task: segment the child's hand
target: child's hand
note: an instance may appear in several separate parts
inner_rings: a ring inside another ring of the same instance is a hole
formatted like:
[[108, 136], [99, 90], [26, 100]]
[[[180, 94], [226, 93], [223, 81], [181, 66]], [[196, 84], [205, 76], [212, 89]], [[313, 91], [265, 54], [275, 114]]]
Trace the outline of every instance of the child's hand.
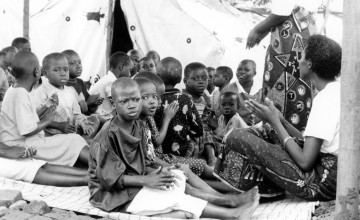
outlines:
[[35, 148], [30, 147], [24, 148], [26, 147], [16, 146], [13, 146], [6, 148], [6, 153], [4, 157], [8, 158], [9, 159], [16, 159], [32, 157], [32, 156], [36, 155], [37, 151]]
[[59, 102], [58, 94], [56, 92], [54, 93], [53, 93], [49, 99], [47, 101], [45, 105], [48, 109], [50, 107], [53, 106], [58, 106]]
[[144, 184], [146, 186], [153, 188], [164, 190], [168, 190], [173, 187], [174, 187], [175, 181], [175, 176], [173, 173], [169, 172], [163, 172], [162, 169], [158, 172], [151, 173], [145, 176], [147, 178]]
[[88, 120], [84, 120], [81, 124], [80, 126], [82, 127], [83, 131], [84, 134], [87, 135], [88, 135], [94, 132], [94, 129], [92, 125], [93, 125], [96, 123]]
[[178, 102], [172, 102], [171, 104], [167, 106], [164, 110], [164, 119], [171, 120], [175, 115], [179, 108], [179, 106]]
[[41, 117], [41, 120], [44, 121], [48, 122], [52, 122], [55, 116], [56, 112], [55, 111], [56, 107], [57, 106], [53, 105], [51, 106], [45, 111]]
[[93, 105], [93, 104], [97, 105], [101, 105], [104, 99], [99, 96], [101, 95], [97, 94], [95, 95], [90, 95], [87, 100], [87, 104], [89, 105]]
[[60, 122], [58, 123], [59, 125], [58, 129], [62, 132], [65, 133], [76, 133], [77, 131], [77, 127], [71, 123], [70, 124], [70, 119], [68, 118], [69, 119], [65, 122]]
[[209, 117], [207, 121], [208, 124], [211, 129], [214, 130], [217, 128], [218, 128], [219, 124], [218, 126], [218, 119], [217, 121], [215, 117]]

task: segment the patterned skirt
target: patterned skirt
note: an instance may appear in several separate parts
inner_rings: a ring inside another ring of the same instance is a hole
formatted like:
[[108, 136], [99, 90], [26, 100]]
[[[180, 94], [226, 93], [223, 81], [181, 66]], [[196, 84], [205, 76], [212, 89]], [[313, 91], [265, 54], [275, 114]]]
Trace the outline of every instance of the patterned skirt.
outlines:
[[242, 129], [234, 129], [227, 138], [226, 145], [215, 167], [215, 174], [224, 182], [234, 188], [245, 191], [260, 183], [264, 177], [268, 179], [273, 183], [290, 193], [307, 200], [321, 200], [323, 201], [335, 199], [336, 195], [337, 157], [331, 154], [320, 153], [315, 165], [312, 170], [305, 172], [293, 161], [288, 153], [282, 149], [281, 145], [275, 143], [279, 140], [271, 136], [264, 137], [261, 133], [251, 129], [246, 130]]

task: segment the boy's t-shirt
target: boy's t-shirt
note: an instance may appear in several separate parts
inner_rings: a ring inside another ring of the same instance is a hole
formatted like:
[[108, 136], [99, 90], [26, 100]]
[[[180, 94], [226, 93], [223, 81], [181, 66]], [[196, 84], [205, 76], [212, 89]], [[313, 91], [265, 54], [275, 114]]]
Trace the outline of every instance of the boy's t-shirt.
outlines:
[[119, 118], [115, 117], [104, 124], [103, 128], [99, 132], [94, 139], [90, 147], [90, 156], [88, 173], [89, 179], [90, 203], [96, 207], [106, 211], [120, 211], [125, 212], [130, 203], [136, 195], [141, 189], [141, 187], [133, 187], [121, 185], [124, 175], [145, 175], [145, 151], [147, 143], [147, 137], [141, 121], [135, 121], [129, 135], [119, 127], [120, 123]]
[[175, 155], [182, 156], [186, 154], [188, 143], [190, 138], [195, 138], [203, 136], [203, 126], [198, 112], [196, 109], [196, 107], [189, 96], [181, 93], [179, 89], [168, 89], [161, 97], [162, 103], [160, 107], [156, 111], [154, 117], [157, 127], [160, 128], [162, 124], [164, 109], [170, 104], [175, 101], [177, 101], [179, 105], [179, 109], [178, 111], [170, 122], [166, 136], [162, 144], [163, 153], [167, 154], [170, 153]]
[[9, 87], [8, 81], [7, 78], [5, 71], [1, 68], [0, 69], [0, 110], [1, 108], [2, 102], [5, 94], [7, 90]]
[[82, 100], [86, 101], [89, 96], [89, 94], [87, 90], [86, 86], [83, 80], [79, 78], [75, 78], [75, 80], [73, 81], [69, 80], [66, 85], [66, 86], [73, 87], [77, 93], [79, 97], [79, 101]]
[[[40, 120], [36, 112], [35, 106], [33, 105], [31, 97], [29, 92], [23, 88], [16, 88], [10, 87], [7, 92], [4, 98], [4, 105], [1, 110], [0, 117], [0, 138], [3, 143], [12, 142], [22, 141], [26, 139], [26, 137], [22, 135], [29, 133], [33, 131], [37, 128], [37, 124]], [[32, 137], [43, 137], [45, 132], [41, 131], [38, 133], [33, 135]]]
[[[44, 80], [42, 84], [36, 89], [31, 92], [32, 98], [34, 104], [37, 110], [46, 103], [51, 96], [55, 93], [58, 95], [59, 100], [59, 104], [56, 109], [56, 113], [53, 121], [60, 122], [65, 122], [69, 120], [71, 124], [72, 123], [76, 125], [80, 125], [85, 119], [86, 121], [86, 116], [81, 113], [81, 110], [76, 97], [76, 92], [73, 87], [64, 86], [64, 89], [59, 89], [50, 84], [48, 81]], [[61, 133], [57, 129], [49, 128], [45, 128], [46, 131], [51, 134], [56, 134]]]

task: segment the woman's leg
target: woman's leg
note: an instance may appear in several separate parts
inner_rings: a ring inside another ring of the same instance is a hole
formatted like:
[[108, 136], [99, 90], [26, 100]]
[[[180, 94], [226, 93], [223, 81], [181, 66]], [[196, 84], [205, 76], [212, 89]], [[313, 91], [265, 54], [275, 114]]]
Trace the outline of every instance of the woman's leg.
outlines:
[[226, 146], [242, 155], [249, 160], [251, 163], [260, 168], [261, 172], [271, 180], [287, 191], [299, 197], [307, 199], [313, 199], [318, 193], [318, 187], [313, 183], [317, 177], [315, 174], [314, 170], [307, 172], [302, 171], [298, 166], [280, 146], [271, 144], [261, 139], [245, 130], [240, 130], [236, 129], [231, 133], [227, 139]]
[[61, 173], [50, 171], [43, 168], [40, 168], [34, 178], [33, 183], [35, 183], [45, 185], [60, 186], [64, 187], [73, 186], [86, 186], [88, 183], [88, 176], [86, 175], [77, 175]]

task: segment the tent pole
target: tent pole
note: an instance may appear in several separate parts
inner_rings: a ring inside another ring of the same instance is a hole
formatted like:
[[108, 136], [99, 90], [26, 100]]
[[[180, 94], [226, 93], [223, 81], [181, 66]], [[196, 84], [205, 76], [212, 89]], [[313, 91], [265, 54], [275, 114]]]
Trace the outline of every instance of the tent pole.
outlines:
[[114, 19], [114, 0], [109, 0], [108, 13], [107, 33], [106, 42], [106, 72], [109, 71], [109, 59], [111, 54], [112, 42], [113, 35]]
[[359, 39], [360, 27], [357, 22], [360, 20], [360, 1], [344, 0], [343, 15], [343, 41], [341, 79], [341, 97], [340, 140], [340, 146], [338, 158], [337, 189], [335, 215], [335, 220], [358, 219], [359, 189], [359, 171], [360, 135], [360, 126], [359, 122], [360, 116], [360, 97], [359, 93], [360, 77], [360, 66], [358, 61], [360, 54], [360, 43]]
[[23, 17], [23, 36], [24, 38], [29, 39], [29, 0], [24, 0]]

